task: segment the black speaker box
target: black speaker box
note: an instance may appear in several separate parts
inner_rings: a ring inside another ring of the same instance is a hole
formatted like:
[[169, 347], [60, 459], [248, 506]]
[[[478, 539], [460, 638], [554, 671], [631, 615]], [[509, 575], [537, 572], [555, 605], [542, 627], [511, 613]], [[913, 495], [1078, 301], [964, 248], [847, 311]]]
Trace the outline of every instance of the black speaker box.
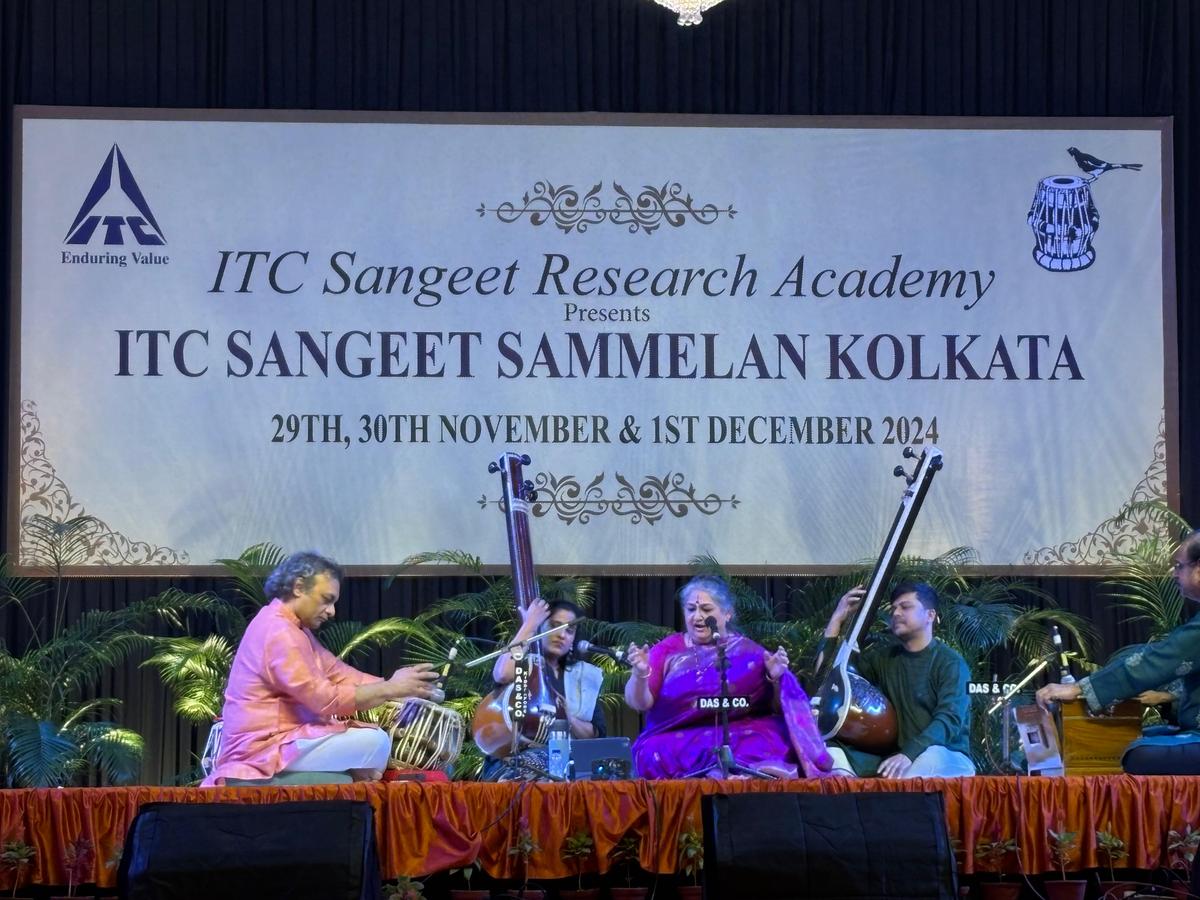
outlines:
[[380, 880], [375, 849], [373, 812], [368, 802], [331, 800], [258, 804], [220, 803], [194, 804], [155, 803], [144, 805], [130, 826], [119, 874], [119, 896], [131, 900], [212, 900], [216, 898], [321, 898], [325, 900], [379, 900]]
[[941, 793], [864, 792], [825, 795], [812, 793], [754, 793], [705, 796], [702, 802], [705, 850], [704, 867], [705, 900], [754, 897], [758, 900], [789, 900], [796, 897], [817, 900], [863, 900], [870, 898], [910, 898], [914, 900], [957, 900], [956, 872]]

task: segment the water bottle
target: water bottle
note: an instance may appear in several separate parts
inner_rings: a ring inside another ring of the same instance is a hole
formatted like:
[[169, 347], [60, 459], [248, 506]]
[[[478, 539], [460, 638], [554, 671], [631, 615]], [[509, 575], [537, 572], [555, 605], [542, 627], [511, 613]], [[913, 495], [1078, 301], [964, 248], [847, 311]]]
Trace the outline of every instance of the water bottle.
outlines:
[[1055, 651], [1058, 656], [1058, 662], [1060, 670], [1060, 683], [1065, 684], [1075, 683], [1076, 680], [1071, 671], [1069, 664], [1069, 659], [1065, 652], [1061, 635], [1057, 626], [1052, 626], [1051, 631], [1052, 641]]
[[548, 755], [548, 769], [550, 774], [558, 778], [566, 779], [569, 773], [570, 753], [570, 738], [568, 725], [565, 719], [556, 719], [551, 726], [547, 745]]

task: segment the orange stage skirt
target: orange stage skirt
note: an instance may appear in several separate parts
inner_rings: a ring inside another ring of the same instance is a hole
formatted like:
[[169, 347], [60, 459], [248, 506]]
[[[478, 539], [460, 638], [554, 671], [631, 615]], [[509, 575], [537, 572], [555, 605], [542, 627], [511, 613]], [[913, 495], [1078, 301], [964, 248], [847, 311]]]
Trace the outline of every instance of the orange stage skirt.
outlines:
[[[265, 788], [79, 788], [0, 791], [0, 840], [23, 840], [37, 849], [36, 861], [21, 874], [25, 884], [66, 884], [63, 848], [83, 836], [96, 848], [92, 876], [83, 880], [110, 887], [116, 880], [116, 861], [129, 825], [142, 804], [157, 801], [265, 803], [306, 799], [366, 799], [375, 810], [380, 865], [384, 877], [420, 876], [477, 860], [496, 878], [517, 877], [519, 861], [507, 853], [511, 838], [525, 822], [540, 850], [530, 859], [530, 879], [554, 879], [576, 874], [575, 862], [562, 859], [562, 845], [568, 836], [583, 829], [594, 835], [595, 855], [583, 863], [584, 871], [607, 871], [609, 852], [630, 829], [639, 835], [641, 868], [662, 874], [676, 871], [677, 834], [690, 827], [700, 828], [700, 798], [708, 793], [894, 791], [941, 791], [944, 795], [950, 836], [958, 840], [960, 870], [968, 875], [976, 870], [971, 853], [960, 850], [996, 838], [1018, 838], [1020, 868], [1029, 875], [1052, 870], [1046, 829], [1077, 831], [1079, 847], [1072, 869], [1099, 867], [1095, 830], [1109, 830], [1125, 841], [1130, 856], [1122, 865], [1146, 870], [1167, 864], [1167, 832], [1200, 824], [1200, 777], [1110, 775], [1082, 777], [986, 777], [900, 781], [832, 779], [782, 782], [642, 781], [560, 784], [419, 783], [407, 782]], [[4, 872], [0, 887], [11, 884], [11, 873]]]

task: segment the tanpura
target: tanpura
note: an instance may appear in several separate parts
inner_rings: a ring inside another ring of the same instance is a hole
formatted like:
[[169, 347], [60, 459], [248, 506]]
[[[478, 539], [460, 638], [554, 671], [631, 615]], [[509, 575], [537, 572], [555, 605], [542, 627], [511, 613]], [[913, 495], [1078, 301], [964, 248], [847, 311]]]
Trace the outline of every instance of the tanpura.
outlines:
[[[818, 657], [813, 682], [818, 687], [811, 696], [812, 707], [822, 739], [826, 741], [836, 738], [861, 750], [881, 755], [892, 752], [896, 746], [898, 728], [895, 712], [882, 692], [854, 670], [850, 657], [859, 651], [859, 638], [873, 621], [934, 475], [942, 466], [942, 452], [931, 444], [921, 453], [915, 474], [908, 476], [899, 464], [893, 474], [905, 477], [906, 487], [886, 541], [869, 580], [866, 593], [848, 630], [839, 635], [842, 639], [834, 655]], [[907, 459], [917, 456], [911, 448], [906, 448], [903, 455]]]
[[[482, 700], [476, 709], [472, 724], [475, 743], [490, 756], [503, 758], [528, 746], [545, 744], [554, 720], [565, 717], [565, 711], [549, 686], [540, 641], [534, 640], [525, 647], [514, 647], [511, 651], [515, 667], [513, 682], [494, 691]], [[536, 497], [532, 482], [524, 480], [522, 467], [531, 463], [530, 456], [507, 451], [498, 460], [489, 464], [489, 473], [500, 473], [514, 593], [519, 610], [524, 610], [540, 596], [534, 567], [530, 537], [531, 505]]]

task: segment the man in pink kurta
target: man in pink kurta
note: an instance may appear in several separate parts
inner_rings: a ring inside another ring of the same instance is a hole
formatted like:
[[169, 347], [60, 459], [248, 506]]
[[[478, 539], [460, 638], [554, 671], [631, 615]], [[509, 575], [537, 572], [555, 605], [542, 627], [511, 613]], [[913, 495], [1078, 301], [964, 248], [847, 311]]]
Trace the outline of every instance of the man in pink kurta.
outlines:
[[439, 699], [435, 673], [427, 663], [399, 670], [386, 680], [357, 670], [338, 659], [318, 642], [313, 632], [334, 616], [343, 573], [334, 561], [306, 551], [289, 556], [266, 581], [266, 596], [274, 598], [249, 623], [235, 655], [225, 694], [222, 745], [213, 771], [203, 785], [219, 785], [226, 779], [266, 780], [281, 772], [331, 768], [361, 778], [377, 777], [387, 762], [390, 740], [380, 728], [353, 720], [354, 712], [407, 696]]

